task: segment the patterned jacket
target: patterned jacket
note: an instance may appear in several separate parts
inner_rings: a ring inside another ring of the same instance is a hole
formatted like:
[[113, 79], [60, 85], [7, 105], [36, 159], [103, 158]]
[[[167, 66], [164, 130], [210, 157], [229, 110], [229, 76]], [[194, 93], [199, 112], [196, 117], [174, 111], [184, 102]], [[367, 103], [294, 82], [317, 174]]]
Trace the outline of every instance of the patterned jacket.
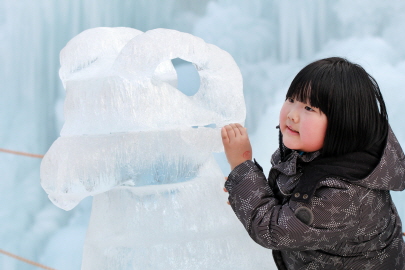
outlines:
[[[349, 179], [346, 173], [337, 173], [328, 169], [327, 164], [320, 170], [313, 166], [314, 160], [319, 156], [319, 152], [301, 155], [294, 150], [285, 161], [281, 161], [279, 148], [272, 156], [272, 166], [268, 182], [257, 162], [247, 161], [234, 168], [225, 184], [229, 194], [229, 201], [235, 213], [253, 240], [262, 246], [273, 250], [273, 257], [279, 269], [337, 269], [364, 269], [405, 270], [405, 244], [403, 239], [401, 222], [390, 196], [390, 190], [403, 190], [405, 186], [405, 156], [394, 134], [390, 128], [381, 158], [377, 160], [378, 165], [371, 168], [367, 176], [360, 179]], [[352, 166], [352, 170], [362, 166], [362, 160]]]

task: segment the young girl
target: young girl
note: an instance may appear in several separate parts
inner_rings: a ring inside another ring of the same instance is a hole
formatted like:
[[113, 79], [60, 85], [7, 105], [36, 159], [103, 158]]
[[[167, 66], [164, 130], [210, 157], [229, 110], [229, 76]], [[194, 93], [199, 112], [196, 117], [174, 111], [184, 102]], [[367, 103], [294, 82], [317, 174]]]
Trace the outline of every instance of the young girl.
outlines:
[[259, 164], [252, 160], [252, 151], [246, 130], [239, 124], [230, 124], [221, 130], [226, 155], [232, 170], [225, 184], [225, 191], [229, 191], [229, 203], [253, 240], [264, 247], [272, 249], [275, 262], [279, 269], [382, 269], [386, 270], [405, 269], [405, 244], [402, 238], [401, 222], [390, 196], [389, 190], [403, 190], [405, 186], [405, 156], [389, 125], [385, 104], [376, 81], [360, 66], [341, 58], [334, 57], [313, 62], [299, 72], [289, 87], [279, 120], [279, 148], [273, 155], [271, 161], [272, 167], [267, 181]]

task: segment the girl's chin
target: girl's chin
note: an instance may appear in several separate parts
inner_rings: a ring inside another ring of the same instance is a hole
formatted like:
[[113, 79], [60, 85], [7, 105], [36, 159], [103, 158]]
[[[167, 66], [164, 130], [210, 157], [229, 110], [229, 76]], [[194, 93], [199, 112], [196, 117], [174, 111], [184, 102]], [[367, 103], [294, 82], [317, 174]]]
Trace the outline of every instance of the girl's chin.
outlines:
[[288, 148], [292, 150], [296, 150], [298, 151], [300, 150], [296, 148], [298, 148], [297, 145], [294, 144], [289, 142], [290, 141], [287, 141], [283, 140], [283, 144]]

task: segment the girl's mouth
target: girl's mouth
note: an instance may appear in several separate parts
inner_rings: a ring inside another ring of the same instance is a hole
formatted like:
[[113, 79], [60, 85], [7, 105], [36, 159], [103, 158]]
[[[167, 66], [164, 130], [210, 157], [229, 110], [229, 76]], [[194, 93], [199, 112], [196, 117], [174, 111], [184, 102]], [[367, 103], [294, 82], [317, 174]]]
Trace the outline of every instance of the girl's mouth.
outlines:
[[286, 126], [289, 131], [295, 134], [299, 134], [299, 132], [293, 129], [289, 126]]

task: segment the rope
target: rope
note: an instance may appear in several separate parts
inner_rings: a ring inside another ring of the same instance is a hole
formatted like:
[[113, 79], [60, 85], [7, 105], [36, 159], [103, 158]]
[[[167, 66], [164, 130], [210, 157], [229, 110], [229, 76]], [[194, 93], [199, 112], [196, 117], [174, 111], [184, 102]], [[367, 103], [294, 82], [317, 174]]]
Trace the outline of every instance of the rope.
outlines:
[[30, 264], [43, 269], [50, 270], [56, 270], [56, 269], [45, 266], [38, 263], [24, 258], [13, 254], [5, 251], [1, 249], [0, 248], [0, 253], [1, 253], [8, 256], [24, 262], [28, 264]]
[[34, 154], [22, 152], [16, 151], [5, 149], [0, 148], [0, 152], [3, 152], [12, 154], [25, 156], [37, 158], [43, 158], [44, 156], [45, 155]]
[[[24, 258], [11, 253], [0, 249], [0, 253], [13, 258], [40, 268], [48, 270], [56, 270], [53, 268], [51, 268], [38, 263]], [[16, 151], [0, 148], [0, 152], [2, 152], [12, 154], [19, 155], [36, 158], [43, 158], [44, 156], [45, 155], [34, 154], [23, 152]]]

